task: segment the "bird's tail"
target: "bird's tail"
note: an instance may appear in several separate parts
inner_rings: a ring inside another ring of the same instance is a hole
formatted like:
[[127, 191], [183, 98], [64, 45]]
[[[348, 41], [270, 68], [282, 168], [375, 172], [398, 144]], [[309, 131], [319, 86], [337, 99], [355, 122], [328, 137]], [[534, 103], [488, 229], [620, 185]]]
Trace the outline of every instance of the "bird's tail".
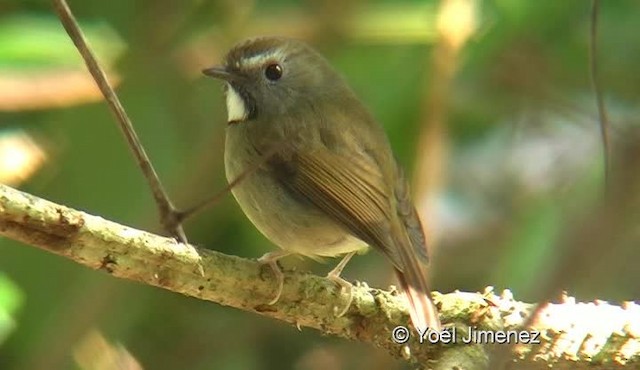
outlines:
[[396, 274], [399, 281], [400, 285], [408, 300], [410, 317], [414, 327], [422, 333], [428, 328], [439, 332], [442, 329], [437, 310], [430, 296], [430, 291], [426, 283], [426, 278], [423, 273], [418, 272], [419, 276], [415, 276], [416, 271], [407, 272], [403, 272], [396, 269]]

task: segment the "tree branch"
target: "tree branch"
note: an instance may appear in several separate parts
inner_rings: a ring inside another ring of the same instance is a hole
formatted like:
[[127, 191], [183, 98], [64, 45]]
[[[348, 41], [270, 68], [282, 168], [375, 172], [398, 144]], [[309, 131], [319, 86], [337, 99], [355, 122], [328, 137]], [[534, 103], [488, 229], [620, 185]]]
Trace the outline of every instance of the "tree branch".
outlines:
[[525, 343], [514, 347], [514, 367], [546, 368], [550, 363], [560, 368], [616, 368], [624, 364], [634, 366], [640, 363], [640, 306], [629, 302], [620, 307], [602, 303], [576, 303], [567, 298], [562, 304], [549, 304], [533, 327], [525, 331], [518, 329], [534, 306], [515, 301], [508, 292], [496, 297], [490, 289], [483, 294], [458, 292], [434, 296], [444, 322], [456, 330], [457, 344], [443, 344], [444, 336], [439, 344], [419, 343], [418, 335], [412, 331], [410, 341], [399, 345], [392, 336], [398, 326], [409, 327], [405, 303], [393, 289], [389, 292], [370, 288], [365, 284], [355, 285], [353, 303], [343, 318], [334, 315], [348, 301], [332, 281], [306, 273], [285, 271], [285, 285], [280, 299], [276, 305], [267, 305], [275, 292], [276, 282], [269, 269], [262, 269], [257, 262], [179, 243], [174, 240], [122, 225], [0, 185], [0, 235], [29, 244], [68, 258], [93, 269], [98, 269], [117, 277], [133, 280], [179, 293], [260, 314], [303, 327], [314, 328], [328, 334], [369, 343], [394, 355], [420, 364], [422, 368], [450, 369], [454, 366], [466, 369], [482, 368], [487, 362], [488, 347], [482, 343], [465, 344], [461, 341], [468, 336], [469, 327], [485, 330], [512, 331], [531, 336], [540, 331], [539, 344]]

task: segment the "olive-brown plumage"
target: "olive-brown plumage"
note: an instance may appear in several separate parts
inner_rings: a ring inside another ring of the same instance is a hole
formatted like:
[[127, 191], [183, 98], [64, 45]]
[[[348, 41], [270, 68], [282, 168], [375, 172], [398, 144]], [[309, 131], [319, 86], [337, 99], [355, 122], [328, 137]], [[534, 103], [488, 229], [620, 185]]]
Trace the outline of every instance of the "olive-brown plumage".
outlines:
[[206, 69], [204, 73], [225, 81], [229, 119], [225, 145], [225, 166], [229, 182], [250, 171], [248, 176], [231, 190], [246, 215], [263, 234], [283, 250], [265, 255], [262, 260], [271, 264], [275, 272], [280, 273], [274, 260], [291, 253], [314, 257], [332, 257], [347, 255], [344, 261], [329, 275], [335, 280], [352, 254], [368, 245], [381, 252], [392, 264], [409, 301], [412, 321], [416, 327], [441, 330], [437, 312], [429, 296], [426, 267], [428, 255], [421, 224], [411, 200], [406, 180], [395, 160], [387, 138], [383, 130], [344, 81], [318, 53], [301, 42], [282, 38], [257, 38], [240, 43], [229, 51], [222, 66]]

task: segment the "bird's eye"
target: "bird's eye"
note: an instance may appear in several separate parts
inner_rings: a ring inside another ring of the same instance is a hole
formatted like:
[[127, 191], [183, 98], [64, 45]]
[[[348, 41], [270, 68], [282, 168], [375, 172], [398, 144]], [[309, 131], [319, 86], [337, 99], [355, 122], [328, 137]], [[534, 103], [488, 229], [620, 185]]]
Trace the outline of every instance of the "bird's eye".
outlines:
[[282, 67], [278, 64], [274, 63], [267, 65], [264, 72], [266, 78], [272, 81], [276, 81], [280, 79], [282, 75], [283, 71]]

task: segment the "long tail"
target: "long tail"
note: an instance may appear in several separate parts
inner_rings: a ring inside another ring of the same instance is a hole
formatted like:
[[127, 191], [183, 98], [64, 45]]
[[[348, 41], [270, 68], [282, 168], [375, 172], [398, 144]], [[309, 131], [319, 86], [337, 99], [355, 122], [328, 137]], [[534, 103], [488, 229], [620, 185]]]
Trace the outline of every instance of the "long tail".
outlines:
[[395, 265], [395, 270], [402, 289], [407, 297], [411, 319], [415, 328], [421, 332], [429, 328], [439, 332], [442, 329], [437, 310], [431, 299], [428, 278], [427, 265], [429, 261], [426, 245], [419, 220], [414, 210], [410, 208], [403, 227], [397, 225], [392, 232], [394, 239], [399, 263]]
[[442, 328], [437, 309], [431, 299], [428, 279], [427, 266], [429, 262], [429, 257], [422, 225], [418, 214], [410, 199], [408, 185], [401, 169], [398, 167], [398, 180], [395, 185], [394, 193], [397, 202], [396, 211], [399, 218], [396, 222], [391, 223], [391, 235], [395, 246], [394, 250], [395, 254], [390, 256], [394, 264], [397, 277], [409, 303], [410, 316], [414, 326], [421, 332], [429, 328], [439, 332]]
[[[429, 328], [439, 332], [442, 329], [437, 310], [430, 296], [430, 291], [426, 283], [426, 278], [423, 276], [415, 280], [415, 271], [408, 273], [404, 273], [396, 269], [395, 271], [401, 287], [405, 294], [409, 303], [409, 310], [412, 323], [420, 332]], [[414, 278], [409, 279], [409, 275]]]

